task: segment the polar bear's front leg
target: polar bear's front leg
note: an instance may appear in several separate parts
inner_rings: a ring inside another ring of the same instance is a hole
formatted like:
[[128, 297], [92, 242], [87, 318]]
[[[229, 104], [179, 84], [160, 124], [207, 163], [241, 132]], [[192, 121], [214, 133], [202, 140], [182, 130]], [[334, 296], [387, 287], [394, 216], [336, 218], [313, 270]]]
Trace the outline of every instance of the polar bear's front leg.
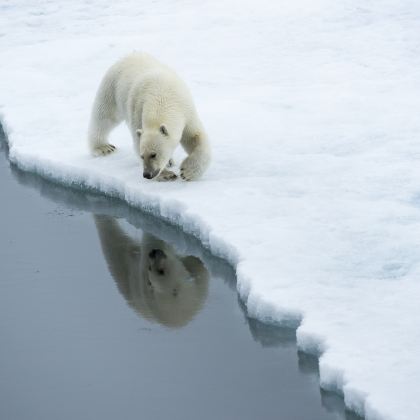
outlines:
[[211, 157], [210, 148], [205, 134], [201, 133], [193, 136], [185, 141], [183, 140], [182, 144], [188, 155], [181, 164], [180, 173], [181, 178], [187, 181], [191, 181], [200, 178], [209, 166]]
[[88, 133], [88, 143], [91, 154], [97, 156], [106, 155], [115, 151], [116, 147], [108, 142], [108, 137], [111, 131], [121, 122], [121, 118], [116, 115], [116, 105], [114, 97], [113, 86], [111, 78], [112, 75], [106, 75], [99, 88], [92, 108]]
[[108, 137], [111, 131], [121, 122], [113, 115], [112, 111], [103, 106], [104, 107], [98, 106], [98, 100], [96, 100], [92, 112], [89, 127], [88, 137], [89, 149], [94, 156], [98, 156], [110, 154], [116, 150], [116, 147], [108, 142]]
[[108, 135], [112, 130], [118, 123], [117, 121], [109, 119], [100, 119], [98, 120], [96, 115], [93, 115], [90, 124], [88, 138], [90, 152], [95, 156], [107, 155], [115, 151], [116, 147], [108, 142]]

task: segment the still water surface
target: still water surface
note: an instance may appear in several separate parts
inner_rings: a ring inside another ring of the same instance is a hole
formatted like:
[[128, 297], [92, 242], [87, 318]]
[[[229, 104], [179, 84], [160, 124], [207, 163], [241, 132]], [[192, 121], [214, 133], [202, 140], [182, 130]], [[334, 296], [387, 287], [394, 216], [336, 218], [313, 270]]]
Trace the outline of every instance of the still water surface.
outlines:
[[9, 165], [4, 141], [0, 140], [0, 189], [1, 193], [0, 222], [0, 420], [94, 420], [98, 419], [193, 420], [199, 419], [242, 420], [310, 420], [357, 419], [353, 414], [345, 412], [341, 397], [319, 391], [317, 360], [297, 352], [294, 330], [265, 325], [248, 317], [236, 294], [234, 271], [225, 262], [210, 255], [199, 243], [176, 228], [128, 207], [122, 202], [97, 195], [86, 194], [52, 184], [35, 175], [24, 173]]

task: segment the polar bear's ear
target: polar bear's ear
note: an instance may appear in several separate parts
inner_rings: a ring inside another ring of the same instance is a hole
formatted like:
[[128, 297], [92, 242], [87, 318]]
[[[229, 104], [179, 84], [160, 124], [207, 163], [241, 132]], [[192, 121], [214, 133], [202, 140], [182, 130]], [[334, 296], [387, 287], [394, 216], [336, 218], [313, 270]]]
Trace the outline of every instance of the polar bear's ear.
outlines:
[[138, 138], [140, 138], [143, 132], [143, 130], [141, 129], [137, 129], [136, 132]]
[[160, 127], [160, 131], [163, 135], [168, 136], [168, 134], [169, 134], [167, 129], [165, 125], [163, 123]]

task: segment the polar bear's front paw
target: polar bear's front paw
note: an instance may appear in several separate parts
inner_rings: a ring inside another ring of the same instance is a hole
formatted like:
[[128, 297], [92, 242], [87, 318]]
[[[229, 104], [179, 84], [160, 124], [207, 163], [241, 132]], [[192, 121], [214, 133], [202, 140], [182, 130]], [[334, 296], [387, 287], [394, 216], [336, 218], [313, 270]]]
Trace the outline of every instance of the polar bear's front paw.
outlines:
[[115, 151], [116, 149], [116, 147], [114, 145], [110, 144], [102, 144], [104, 145], [97, 146], [94, 148], [93, 153], [96, 156], [101, 156], [109, 154]]
[[177, 179], [177, 175], [173, 172], [165, 169], [165, 170], [162, 171], [156, 179], [161, 182], [169, 181], [173, 181]]
[[194, 180], [198, 178], [202, 175], [202, 171], [198, 161], [191, 157], [188, 157], [182, 162], [180, 170], [180, 175], [182, 179], [186, 181], [190, 181]]

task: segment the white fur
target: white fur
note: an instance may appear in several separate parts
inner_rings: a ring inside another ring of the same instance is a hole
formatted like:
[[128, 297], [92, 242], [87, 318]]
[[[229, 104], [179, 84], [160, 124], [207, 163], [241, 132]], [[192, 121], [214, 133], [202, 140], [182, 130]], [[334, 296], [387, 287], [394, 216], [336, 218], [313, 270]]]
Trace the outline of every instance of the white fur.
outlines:
[[179, 328], [189, 323], [202, 308], [207, 297], [209, 276], [208, 271], [200, 260], [196, 257], [178, 255], [171, 245], [147, 233], [143, 233], [141, 241], [134, 239], [124, 231], [116, 220], [112, 217], [95, 215], [94, 217], [102, 248], [109, 270], [120, 291], [132, 308], [142, 317], [172, 328]]
[[184, 82], [170, 69], [148, 54], [142, 53], [132, 53], [112, 66], [105, 75], [99, 87], [92, 110], [88, 139], [91, 152], [95, 155], [112, 153], [116, 148], [108, 143], [108, 136], [112, 129], [125, 120], [131, 132], [137, 154], [143, 159], [144, 175], [152, 175], [160, 180], [175, 179], [176, 175], [166, 168], [176, 147], [180, 143], [188, 155], [181, 165], [181, 177], [186, 180], [198, 179], [206, 170], [210, 162], [210, 149], [206, 133], [198, 116], [190, 93]]

